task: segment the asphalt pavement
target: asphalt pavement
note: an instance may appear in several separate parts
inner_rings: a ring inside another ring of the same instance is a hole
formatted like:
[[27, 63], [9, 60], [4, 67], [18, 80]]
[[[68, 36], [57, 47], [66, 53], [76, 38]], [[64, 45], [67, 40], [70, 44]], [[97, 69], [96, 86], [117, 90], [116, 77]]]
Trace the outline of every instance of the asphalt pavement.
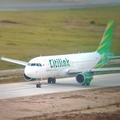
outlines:
[[81, 90], [88, 89], [101, 88], [105, 87], [120, 86], [120, 73], [118, 73], [114, 74], [98, 75], [94, 76], [94, 78], [91, 82], [90, 86], [83, 86], [80, 84], [75, 80], [75, 77], [59, 79], [57, 79], [57, 83], [55, 84], [48, 84], [46, 80], [42, 81], [42, 88], [36, 88], [36, 85], [37, 81], [29, 82], [14, 83], [6, 84], [1, 84], [0, 87], [0, 99], [13, 98], [17, 97], [30, 96], [34, 95], [47, 94], [63, 92], [70, 91]]

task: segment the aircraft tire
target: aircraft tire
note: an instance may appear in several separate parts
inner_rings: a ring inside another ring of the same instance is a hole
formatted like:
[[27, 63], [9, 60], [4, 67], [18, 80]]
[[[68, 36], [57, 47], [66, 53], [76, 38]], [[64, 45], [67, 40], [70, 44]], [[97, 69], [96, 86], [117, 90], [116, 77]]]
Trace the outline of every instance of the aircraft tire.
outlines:
[[52, 78], [48, 78], [48, 83], [50, 84], [52, 82]]
[[36, 88], [38, 88], [38, 84], [36, 84]]
[[52, 78], [52, 83], [55, 84], [56, 83], [56, 79], [54, 78]]
[[87, 83], [86, 86], [89, 86], [90, 84], [91, 83]]
[[41, 84], [38, 84], [37, 82], [36, 86], [37, 88], [41, 88]]
[[81, 85], [85, 86], [85, 84], [83, 84]]

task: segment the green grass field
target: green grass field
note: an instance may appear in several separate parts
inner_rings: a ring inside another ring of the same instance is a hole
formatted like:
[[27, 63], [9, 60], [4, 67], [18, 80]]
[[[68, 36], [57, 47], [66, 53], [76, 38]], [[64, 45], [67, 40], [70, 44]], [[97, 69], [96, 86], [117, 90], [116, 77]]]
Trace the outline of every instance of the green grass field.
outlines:
[[[0, 11], [0, 56], [4, 56], [7, 57], [21, 60], [28, 61], [33, 57], [35, 57], [41, 55], [46, 55], [61, 54], [70, 53], [83, 52], [92, 51], [96, 50], [102, 37], [104, 31], [109, 20], [114, 20], [115, 24], [113, 32], [113, 38], [111, 46], [111, 51], [115, 53], [116, 55], [120, 55], [120, 16], [119, 12], [120, 10], [120, 6], [116, 6], [112, 7], [108, 7], [90, 8], [79, 9], [59, 10], [51, 10], [29, 11]], [[12, 69], [22, 67], [15, 64], [10, 63], [2, 61], [0, 61], [0, 68], [1, 70], [6, 69]], [[90, 23], [94, 20], [94, 24]]]

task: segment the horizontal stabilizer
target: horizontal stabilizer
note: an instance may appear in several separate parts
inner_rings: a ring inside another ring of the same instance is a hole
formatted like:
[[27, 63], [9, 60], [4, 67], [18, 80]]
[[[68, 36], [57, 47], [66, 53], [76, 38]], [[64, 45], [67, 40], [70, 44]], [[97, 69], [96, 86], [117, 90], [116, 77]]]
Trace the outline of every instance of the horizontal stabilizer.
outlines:
[[108, 59], [120, 59], [120, 56], [108, 56]]

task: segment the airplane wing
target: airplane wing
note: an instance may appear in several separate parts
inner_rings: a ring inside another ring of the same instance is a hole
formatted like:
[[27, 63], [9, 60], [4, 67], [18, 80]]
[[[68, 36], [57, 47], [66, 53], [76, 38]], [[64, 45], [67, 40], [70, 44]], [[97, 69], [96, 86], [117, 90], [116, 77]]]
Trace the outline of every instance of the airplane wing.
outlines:
[[83, 70], [73, 69], [69, 69], [67, 73], [70, 74], [76, 74], [84, 72], [96, 72], [109, 71], [119, 71], [120, 69], [120, 67], [113, 67], [109, 68], [97, 68], [89, 70], [90, 69], [86, 70], [82, 71]]
[[91, 72], [96, 72], [109, 71], [119, 71], [120, 69], [120, 67], [112, 67], [110, 68], [100, 68], [92, 69]]
[[18, 60], [7, 58], [3, 57], [0, 57], [0, 60], [6, 61], [14, 63], [25, 66], [29, 63], [27, 62], [26, 62]]
[[75, 74], [83, 72], [82, 70], [74, 69], [69, 69], [67, 73], [70, 74]]

